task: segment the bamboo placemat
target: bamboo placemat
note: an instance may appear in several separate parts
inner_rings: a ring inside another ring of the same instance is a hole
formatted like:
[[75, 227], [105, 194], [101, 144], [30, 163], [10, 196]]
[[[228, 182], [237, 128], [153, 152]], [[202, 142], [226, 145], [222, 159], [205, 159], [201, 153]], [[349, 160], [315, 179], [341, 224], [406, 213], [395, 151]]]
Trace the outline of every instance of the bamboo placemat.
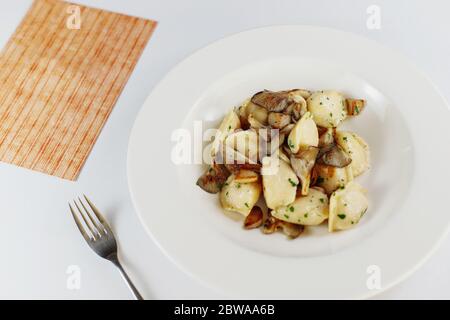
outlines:
[[134, 68], [156, 25], [154, 21], [137, 18], [55, 0], [36, 0], [0, 55], [0, 161], [6, 162], [66, 179], [75, 180], [121, 92]]

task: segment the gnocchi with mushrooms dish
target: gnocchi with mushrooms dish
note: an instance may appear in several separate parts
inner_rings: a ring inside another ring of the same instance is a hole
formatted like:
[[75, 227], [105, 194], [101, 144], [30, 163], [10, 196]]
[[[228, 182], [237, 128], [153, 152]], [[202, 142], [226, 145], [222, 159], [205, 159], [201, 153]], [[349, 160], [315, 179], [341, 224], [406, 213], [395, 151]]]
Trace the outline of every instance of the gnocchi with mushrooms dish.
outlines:
[[349, 98], [334, 90], [312, 91], [301, 89], [281, 91], [273, 91], [265, 90], [257, 93], [226, 115], [222, 121], [209, 148], [210, 162], [209, 169], [197, 180], [197, 185], [207, 192], [219, 195], [221, 206], [226, 210], [233, 211], [244, 215], [244, 229], [260, 228], [264, 234], [271, 234], [278, 230], [284, 232], [289, 238], [297, 238], [306, 227], [315, 226], [327, 223], [329, 232], [348, 229], [356, 226], [368, 209], [368, 201], [365, 189], [356, 182], [355, 178], [368, 170], [370, 165], [369, 145], [355, 132], [339, 130], [339, 125], [348, 118], [358, 116], [365, 108], [365, 100]]

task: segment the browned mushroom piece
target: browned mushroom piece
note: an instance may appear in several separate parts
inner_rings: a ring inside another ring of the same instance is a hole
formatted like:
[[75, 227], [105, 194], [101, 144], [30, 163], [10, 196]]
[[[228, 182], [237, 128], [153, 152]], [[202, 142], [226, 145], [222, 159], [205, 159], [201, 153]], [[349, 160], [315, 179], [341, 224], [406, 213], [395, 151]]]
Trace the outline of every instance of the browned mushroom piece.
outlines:
[[230, 172], [233, 173], [237, 173], [242, 170], [249, 170], [258, 173], [261, 171], [261, 164], [257, 163], [233, 163], [229, 164], [225, 164], [226, 169]]
[[303, 225], [295, 224], [283, 221], [280, 220], [279, 224], [279, 228], [281, 228], [284, 234], [290, 238], [290, 239], [294, 239], [298, 237], [304, 230], [304, 226]]
[[329, 128], [317, 127], [321, 129], [319, 129], [319, 147], [322, 148], [332, 145], [335, 141], [334, 136], [335, 132], [335, 128]]
[[320, 149], [319, 154], [317, 158], [317, 163], [330, 166], [341, 168], [348, 166], [352, 160], [349, 156], [339, 145], [335, 144], [331, 144]]
[[265, 128], [265, 125], [263, 124], [259, 121], [251, 114], [250, 114], [247, 119], [248, 125], [249, 123], [250, 128], [256, 129], [260, 129]]
[[291, 116], [290, 115], [278, 112], [270, 112], [268, 115], [268, 123], [272, 128], [279, 129], [283, 128], [290, 124], [291, 120]]
[[269, 215], [265, 221], [264, 220], [264, 225], [262, 230], [264, 234], [271, 234], [277, 231], [278, 225], [278, 221], [282, 221], [274, 217], [270, 215]]
[[285, 134], [283, 135], [288, 136], [292, 129], [294, 128], [295, 124], [291, 123], [280, 130], [280, 134]]
[[311, 97], [312, 92], [310, 90], [304, 89], [290, 89], [292, 90], [288, 90], [289, 94], [296, 96], [300, 96], [304, 98], [305, 99], [309, 98], [310, 95]]
[[202, 176], [197, 179], [197, 185], [205, 191], [209, 193], [213, 193], [214, 194], [219, 192], [229, 176], [231, 174], [224, 165], [220, 164], [213, 164]]
[[244, 228], [249, 230], [250, 229], [254, 229], [260, 227], [263, 223], [263, 213], [260, 207], [256, 206], [255, 205], [245, 219], [244, 224]]
[[264, 224], [262, 231], [266, 234], [271, 234], [277, 231], [278, 230], [282, 230], [285, 235], [292, 239], [296, 238], [302, 233], [304, 229], [303, 225], [294, 224], [280, 220], [270, 215], [265, 221]]
[[314, 166], [319, 149], [311, 146], [304, 149], [302, 149], [296, 154], [291, 154], [290, 159], [291, 166], [297, 176], [301, 182], [301, 195], [307, 195], [309, 190], [311, 174], [312, 169]]
[[255, 94], [251, 99], [251, 102], [266, 109], [271, 112], [281, 112], [285, 110], [289, 105], [291, 101], [289, 97], [289, 94], [285, 91], [274, 92], [269, 90], [265, 90]]
[[361, 99], [346, 99], [346, 101], [347, 111], [348, 115], [354, 116], [360, 114], [361, 112], [365, 106], [365, 100]]

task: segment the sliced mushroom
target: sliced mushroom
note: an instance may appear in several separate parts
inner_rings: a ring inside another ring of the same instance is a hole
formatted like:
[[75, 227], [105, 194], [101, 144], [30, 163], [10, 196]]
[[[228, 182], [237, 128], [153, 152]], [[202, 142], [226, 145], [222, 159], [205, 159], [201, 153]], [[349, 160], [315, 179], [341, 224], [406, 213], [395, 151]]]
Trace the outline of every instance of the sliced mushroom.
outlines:
[[334, 140], [334, 135], [335, 129], [333, 128], [324, 128], [320, 127], [319, 132], [319, 147], [322, 148], [326, 147], [333, 144], [335, 139]]
[[293, 128], [294, 128], [295, 124], [291, 123], [280, 130], [280, 134], [285, 134], [283, 135], [288, 136]]
[[255, 205], [245, 219], [244, 224], [244, 228], [248, 230], [250, 229], [254, 229], [260, 227], [263, 223], [263, 213], [260, 207], [256, 206]]
[[301, 195], [307, 195], [309, 191], [310, 182], [312, 169], [314, 166], [319, 149], [315, 147], [308, 147], [302, 150], [301, 150], [296, 154], [292, 154], [290, 157], [290, 162], [293, 169], [297, 176], [300, 180], [301, 184]]
[[255, 118], [253, 114], [250, 114], [247, 119], [248, 123], [251, 129], [252, 128], [257, 129], [264, 128], [265, 126]]
[[347, 111], [348, 115], [354, 116], [360, 114], [361, 112], [365, 106], [365, 100], [361, 99], [346, 99], [346, 101]]
[[237, 113], [241, 122], [241, 127], [245, 130], [251, 127], [248, 119], [251, 114], [253, 119], [257, 121], [263, 125], [267, 124], [268, 111], [264, 108], [253, 103], [248, 99], [238, 108]]
[[335, 144], [331, 144], [321, 149], [317, 158], [317, 163], [334, 167], [341, 168], [348, 166], [352, 161], [352, 160], [344, 150], [339, 145]]
[[224, 184], [231, 173], [227, 170], [225, 166], [221, 164], [213, 164], [202, 176], [197, 179], [197, 185], [205, 191], [209, 193], [213, 193], [214, 194], [219, 192]]
[[251, 102], [259, 106], [264, 108], [270, 112], [281, 112], [285, 110], [293, 101], [289, 95], [286, 91], [272, 92], [274, 91], [265, 90], [255, 94], [251, 99]]
[[283, 128], [291, 123], [291, 116], [287, 114], [276, 112], [270, 112], [268, 115], [268, 123], [272, 128], [279, 129]]
[[306, 99], [313, 93], [309, 90], [303, 89], [291, 89], [293, 90], [289, 90], [289, 94], [294, 97], [294, 99], [299, 96], [305, 99]]
[[248, 104], [246, 109], [247, 115], [251, 115], [257, 120], [264, 125], [267, 124], [268, 111], [264, 108], [255, 104], [250, 101]]
[[237, 173], [243, 170], [254, 171], [252, 172], [259, 173], [261, 170], [262, 165], [258, 163], [226, 163], [225, 166], [229, 172], [237, 174], [235, 173]]
[[275, 153], [279, 158], [289, 164], [290, 164], [290, 160], [289, 158], [283, 150], [282, 148], [279, 148]]
[[271, 234], [277, 231], [278, 230], [282, 230], [285, 235], [292, 239], [296, 238], [302, 233], [304, 229], [304, 225], [295, 224], [280, 220], [272, 216], [270, 216], [264, 221], [263, 233], [267, 234]]

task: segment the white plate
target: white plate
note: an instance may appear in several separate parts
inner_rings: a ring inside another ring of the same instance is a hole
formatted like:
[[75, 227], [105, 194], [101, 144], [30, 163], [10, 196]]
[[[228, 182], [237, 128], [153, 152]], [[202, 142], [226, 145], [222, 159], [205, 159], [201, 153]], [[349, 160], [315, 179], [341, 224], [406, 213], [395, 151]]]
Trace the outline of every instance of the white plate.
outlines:
[[[175, 67], [150, 94], [136, 121], [131, 135], [128, 153], [128, 178], [133, 201], [144, 226], [166, 254], [185, 271], [209, 286], [233, 298], [366, 298], [389, 287], [403, 279], [424, 262], [447, 232], [450, 217], [447, 205], [450, 155], [449, 110], [444, 100], [430, 82], [400, 55], [369, 40], [350, 34], [323, 28], [299, 26], [277, 26], [239, 33], [216, 42], [196, 52]], [[312, 228], [296, 240], [289, 241], [281, 234], [265, 236], [259, 230], [243, 231], [241, 224], [224, 215], [218, 204], [218, 196], [205, 193], [194, 184], [204, 168], [200, 165], [174, 165], [170, 158], [175, 142], [170, 139], [174, 129], [184, 128], [192, 132], [194, 120], [204, 120], [209, 127], [215, 126], [228, 110], [255, 92], [265, 88], [274, 90], [298, 87], [313, 89], [337, 89], [351, 96], [365, 98], [369, 102], [363, 114], [344, 124], [366, 139], [371, 148], [372, 169], [357, 181], [369, 190], [370, 209], [357, 227], [348, 231], [329, 234], [322, 228]], [[378, 275], [382, 288], [376, 288]]]

